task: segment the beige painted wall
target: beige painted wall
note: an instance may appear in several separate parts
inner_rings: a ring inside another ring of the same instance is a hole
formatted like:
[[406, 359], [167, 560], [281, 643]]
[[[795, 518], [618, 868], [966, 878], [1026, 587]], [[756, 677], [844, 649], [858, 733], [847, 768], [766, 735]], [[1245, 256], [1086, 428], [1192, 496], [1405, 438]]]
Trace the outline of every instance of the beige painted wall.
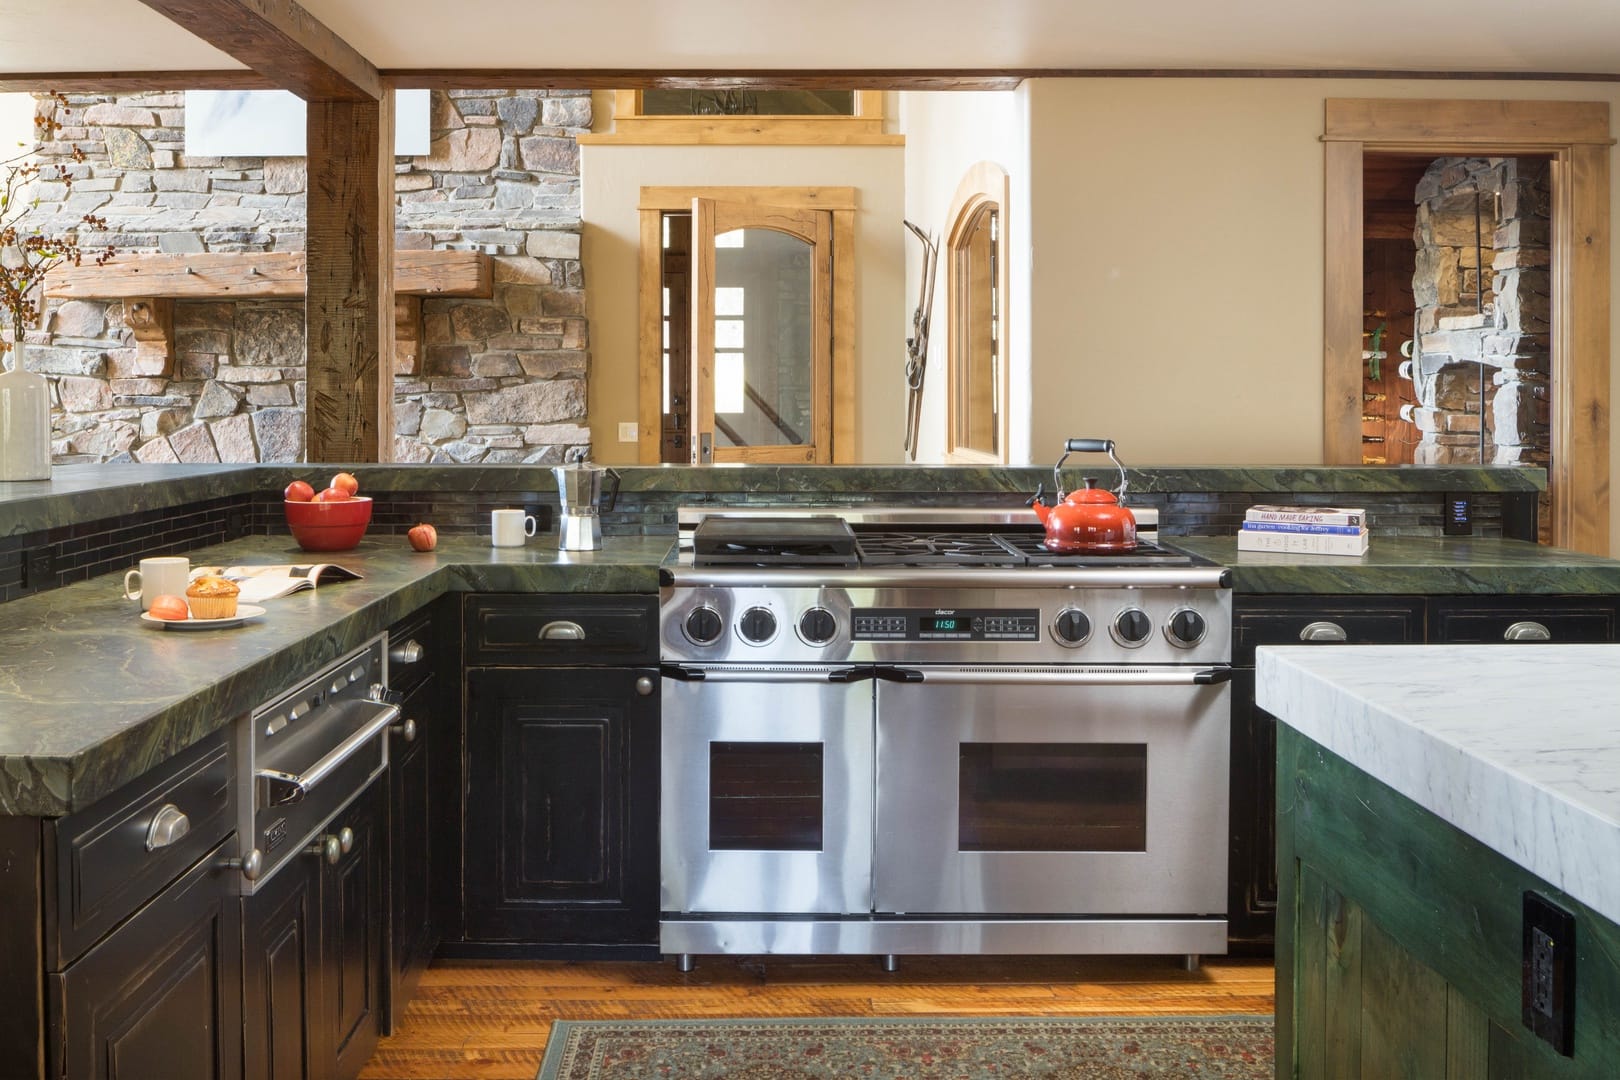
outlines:
[[896, 314], [904, 307], [903, 192], [903, 148], [896, 147], [678, 147], [589, 145], [581, 147], [582, 259], [585, 267], [591, 350], [588, 405], [595, 460], [611, 463], [635, 461], [636, 446], [618, 440], [618, 424], [636, 420], [638, 205], [641, 186], [729, 184], [733, 185], [848, 186], [856, 188], [859, 206], [855, 224], [857, 291], [856, 305], [857, 461], [896, 461], [900, 459], [901, 369], [904, 357], [904, 325]]
[[[1315, 463], [1321, 461], [1321, 394], [1324, 156], [1320, 139], [1325, 98], [1337, 97], [1603, 100], [1620, 115], [1620, 85], [1591, 83], [1282, 79], [1133, 79], [1125, 80], [1032, 80], [1028, 86], [1034, 228], [1031, 435], [1036, 460], [1049, 461], [1064, 436], [1114, 436], [1127, 464]], [[1620, 303], [1611, 312], [1611, 356], [1620, 361]], [[1620, 553], [1620, 499], [1611, 508], [1611, 534]], [[1620, 476], [1620, 438], [1611, 438], [1611, 469]], [[1611, 191], [1611, 214], [1620, 222], [1620, 199]]]
[[[898, 120], [905, 137], [906, 218], [943, 242], [950, 228], [949, 212], [960, 181], [973, 165], [989, 160], [1009, 173], [1010, 197], [1002, 219], [1004, 250], [1027, 254], [1031, 232], [1025, 90], [995, 92], [911, 92], [898, 95]], [[926, 464], [945, 461], [945, 420], [948, 371], [946, 272], [943, 253], [936, 277], [917, 460]], [[1030, 287], [1027, 258], [1013, 258], [1010, 268], [1009, 297], [1004, 298], [1003, 354], [1013, 376], [1009, 402], [1015, 416], [1028, 417], [1030, 406]], [[909, 335], [922, 278], [924, 254], [921, 243], [908, 235], [906, 242], [906, 283], [905, 332]], [[1029, 461], [1028, 424], [1020, 421], [1009, 432], [1010, 461]]]

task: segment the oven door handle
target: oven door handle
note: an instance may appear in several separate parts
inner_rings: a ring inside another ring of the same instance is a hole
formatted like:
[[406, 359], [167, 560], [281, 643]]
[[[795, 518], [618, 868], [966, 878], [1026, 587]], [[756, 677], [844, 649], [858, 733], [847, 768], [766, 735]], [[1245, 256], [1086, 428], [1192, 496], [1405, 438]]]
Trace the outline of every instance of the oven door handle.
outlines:
[[1073, 669], [940, 669], [878, 668], [877, 677], [887, 681], [949, 685], [1143, 686], [1201, 686], [1227, 683], [1232, 677], [1232, 670], [1227, 667], [1204, 668]]
[[660, 664], [660, 672], [663, 677], [685, 682], [735, 683], [740, 682], [765, 683], [854, 683], [875, 677], [876, 673], [870, 666], [808, 670], [753, 668], [738, 670], [723, 668], [694, 668], [673, 664]]
[[382, 704], [378, 713], [366, 721], [301, 775], [264, 767], [255, 771], [255, 778], [268, 786], [267, 805], [279, 805], [298, 802], [312, 789], [338, 769], [401, 716], [401, 710], [398, 704]]

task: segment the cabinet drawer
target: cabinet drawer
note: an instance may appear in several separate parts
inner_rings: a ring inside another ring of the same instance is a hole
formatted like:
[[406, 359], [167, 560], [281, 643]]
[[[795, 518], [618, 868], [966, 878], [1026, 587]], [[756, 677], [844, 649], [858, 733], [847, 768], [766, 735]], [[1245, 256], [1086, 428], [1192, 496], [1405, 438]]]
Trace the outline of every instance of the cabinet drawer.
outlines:
[[1516, 643], [1534, 643], [1539, 640], [1561, 643], [1604, 643], [1616, 640], [1616, 602], [1612, 597], [1506, 601], [1501, 599], [1446, 598], [1434, 601], [1431, 608], [1429, 640], [1435, 643], [1494, 643], [1508, 641], [1510, 628], [1517, 628], [1516, 633], [1530, 632]]
[[1253, 666], [1255, 647], [1263, 645], [1337, 644], [1330, 638], [1308, 640], [1303, 634], [1315, 623], [1331, 623], [1344, 633], [1344, 644], [1385, 644], [1416, 643], [1424, 641], [1423, 605], [1421, 599], [1296, 597], [1263, 601], [1245, 600], [1234, 608], [1234, 665]]
[[225, 731], [216, 733], [84, 811], [52, 822], [54, 862], [54, 932], [50, 940], [58, 970], [222, 841], [233, 829], [235, 797], [230, 754]]
[[469, 665], [488, 664], [640, 664], [656, 662], [658, 645], [657, 596], [633, 594], [585, 594], [558, 596], [517, 594], [469, 596], [466, 625]]
[[406, 695], [427, 679], [434, 669], [436, 640], [434, 636], [432, 619], [429, 612], [421, 611], [399, 622], [388, 630], [388, 684], [391, 689]]

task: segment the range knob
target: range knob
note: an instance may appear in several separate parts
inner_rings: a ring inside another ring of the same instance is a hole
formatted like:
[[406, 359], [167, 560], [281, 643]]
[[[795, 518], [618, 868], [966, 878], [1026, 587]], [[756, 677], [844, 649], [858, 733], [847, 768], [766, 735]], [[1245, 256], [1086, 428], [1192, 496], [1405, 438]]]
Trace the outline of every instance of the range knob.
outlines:
[[1121, 645], [1129, 647], [1138, 647], [1146, 641], [1151, 632], [1151, 622], [1147, 614], [1139, 609], [1132, 608], [1121, 612], [1116, 616], [1111, 631], [1114, 640]]
[[1206, 619], [1199, 613], [1191, 609], [1181, 609], [1172, 614], [1164, 629], [1165, 634], [1171, 645], [1181, 648], [1192, 648], [1203, 640], [1208, 630]]
[[1089, 618], [1079, 609], [1069, 608], [1059, 612], [1052, 626], [1052, 631], [1058, 643], [1067, 647], [1077, 647], [1089, 640], [1092, 630]]
[[828, 609], [813, 606], [801, 615], [798, 625], [799, 634], [806, 643], [814, 645], [824, 645], [836, 635], [837, 626], [835, 617]]
[[725, 626], [718, 612], [713, 608], [705, 605], [692, 610], [685, 619], [683, 630], [688, 640], [697, 645], [708, 645], [714, 643], [720, 636]]
[[768, 609], [756, 606], [746, 610], [739, 621], [739, 629], [744, 639], [752, 644], [762, 644], [769, 641], [775, 636], [778, 624], [775, 615]]

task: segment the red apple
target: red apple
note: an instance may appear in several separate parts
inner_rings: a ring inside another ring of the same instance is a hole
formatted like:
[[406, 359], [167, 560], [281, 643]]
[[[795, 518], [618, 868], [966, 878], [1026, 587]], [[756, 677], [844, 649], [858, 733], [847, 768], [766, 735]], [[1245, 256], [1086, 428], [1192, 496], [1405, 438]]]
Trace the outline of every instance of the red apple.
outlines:
[[435, 527], [427, 523], [420, 523], [408, 530], [407, 536], [410, 544], [415, 551], [422, 552], [432, 551], [436, 545], [437, 535]]
[[357, 493], [359, 485], [356, 477], [346, 472], [341, 472], [333, 476], [330, 485], [330, 489], [342, 489], [347, 495], [352, 497]]
[[337, 487], [330, 487], [314, 495], [313, 501], [322, 502], [338, 502], [350, 500], [351, 495], [347, 490]]
[[304, 502], [312, 500], [315, 493], [312, 485], [303, 480], [295, 480], [285, 488], [284, 496], [286, 500]]

